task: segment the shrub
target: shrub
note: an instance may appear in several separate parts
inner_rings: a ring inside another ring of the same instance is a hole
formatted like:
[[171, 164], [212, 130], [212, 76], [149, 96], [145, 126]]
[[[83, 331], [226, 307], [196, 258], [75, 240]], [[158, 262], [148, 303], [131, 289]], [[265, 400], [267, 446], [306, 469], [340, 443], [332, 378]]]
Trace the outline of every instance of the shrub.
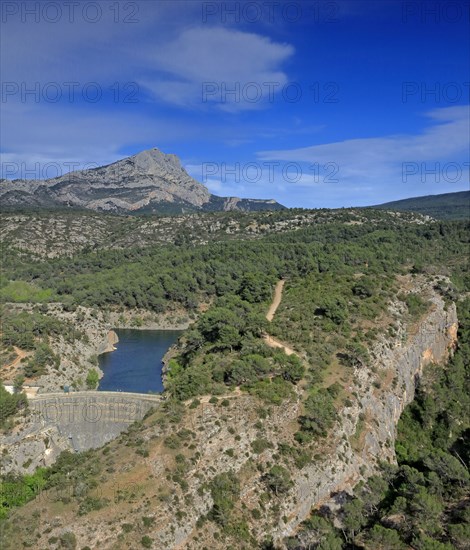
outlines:
[[209, 518], [222, 526], [226, 526], [229, 521], [232, 509], [234, 508], [235, 502], [239, 498], [240, 486], [238, 479], [233, 472], [225, 472], [214, 477], [210, 483], [210, 489], [212, 498], [214, 503], [212, 508], [208, 515]]
[[78, 512], [79, 515], [84, 515], [92, 511], [99, 510], [106, 506], [108, 502], [106, 499], [98, 498], [90, 496], [87, 496], [81, 504], [80, 504]]
[[28, 403], [25, 393], [20, 393], [10, 394], [0, 382], [0, 427], [4, 427], [6, 422], [8, 418], [16, 414], [21, 410], [27, 409]]
[[250, 443], [253, 450], [256, 454], [260, 454], [261, 453], [265, 450], [273, 446], [271, 444], [268, 440], [264, 439], [257, 439]]
[[149, 536], [145, 535], [141, 538], [141, 545], [145, 548], [151, 548], [153, 543], [152, 539]]
[[180, 437], [176, 434], [171, 434], [165, 438], [164, 442], [165, 446], [166, 446], [171, 449], [177, 449], [181, 447], [181, 441]]
[[148, 528], [152, 526], [155, 522], [155, 519], [156, 518], [143, 516], [142, 519], [142, 520], [144, 527]]
[[321, 436], [325, 436], [327, 432], [333, 425], [337, 417], [333, 402], [333, 398], [327, 390], [321, 389], [316, 393], [308, 397], [304, 406], [305, 411], [303, 416], [299, 419], [303, 430], [310, 432], [314, 435]]
[[292, 485], [291, 477], [288, 471], [284, 467], [280, 466], [273, 466], [266, 475], [265, 478], [268, 487], [278, 495], [280, 493], [284, 493], [288, 491]]
[[72, 532], [66, 532], [60, 536], [60, 543], [61, 547], [66, 549], [73, 550], [76, 548], [77, 543], [75, 534]]
[[405, 300], [409, 313], [413, 316], [417, 316], [425, 312], [428, 306], [428, 302], [424, 301], [418, 294], [410, 293], [406, 295]]
[[97, 369], [91, 368], [93, 369], [89, 369], [87, 375], [86, 380], [86, 384], [89, 390], [90, 389], [94, 389], [98, 386], [99, 380], [99, 373], [95, 370]]

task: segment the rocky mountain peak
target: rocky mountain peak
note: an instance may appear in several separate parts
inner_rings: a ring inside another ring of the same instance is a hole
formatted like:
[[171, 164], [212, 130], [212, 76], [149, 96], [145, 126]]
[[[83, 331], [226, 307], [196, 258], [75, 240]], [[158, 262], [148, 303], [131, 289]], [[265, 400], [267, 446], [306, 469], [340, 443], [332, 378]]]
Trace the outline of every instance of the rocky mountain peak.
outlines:
[[157, 148], [152, 148], [105, 166], [74, 172], [48, 180], [4, 180], [0, 181], [0, 199], [4, 207], [77, 207], [100, 211], [110, 211], [118, 213], [140, 212], [160, 214], [190, 212], [204, 210], [214, 211], [233, 210], [270, 210], [285, 208], [274, 201], [217, 197], [211, 194], [205, 186], [190, 176], [182, 166], [178, 157], [173, 154], [165, 154]]
[[184, 171], [181, 165], [179, 158], [173, 154], [165, 154], [157, 148], [154, 148], [146, 150], [128, 158], [135, 163], [136, 168], [149, 174], [158, 172], [164, 167], [169, 170], [175, 170]]

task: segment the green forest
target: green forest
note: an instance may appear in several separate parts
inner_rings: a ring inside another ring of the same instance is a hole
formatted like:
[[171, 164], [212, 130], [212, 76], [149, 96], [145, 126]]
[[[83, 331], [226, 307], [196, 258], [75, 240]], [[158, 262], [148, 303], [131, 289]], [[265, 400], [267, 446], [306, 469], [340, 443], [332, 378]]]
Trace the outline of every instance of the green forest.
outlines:
[[[71, 258], [65, 257], [38, 261], [13, 247], [4, 250], [2, 278], [0, 282], [1, 295], [4, 301], [20, 301], [29, 285], [31, 301], [35, 301], [33, 291], [40, 292], [41, 301], [62, 301], [72, 308], [79, 304], [89, 306], [140, 307], [155, 311], [163, 311], [173, 302], [194, 311], [201, 300], [235, 293], [254, 303], [262, 298], [268, 298], [267, 285], [271, 286], [280, 277], [304, 277], [310, 274], [353, 274], [358, 268], [367, 266], [366, 272], [372, 276], [399, 273], [404, 264], [412, 263], [417, 271], [428, 265], [445, 266], [449, 260], [457, 261], [462, 254], [462, 245], [468, 242], [468, 222], [403, 223], [387, 213], [364, 209], [363, 216], [372, 220], [359, 224], [349, 224], [347, 212], [332, 216], [332, 220], [296, 230], [277, 233], [249, 241], [243, 239], [197, 245], [190, 244], [164, 245], [78, 253]], [[255, 279], [260, 288], [251, 296], [245, 286], [247, 276]]]
[[[86, 251], [73, 256], [38, 261], [13, 248], [6, 253], [0, 291], [5, 301], [22, 301], [27, 292], [31, 302], [60, 302], [71, 312], [80, 304], [98, 309], [140, 308], [157, 313], [182, 308], [197, 321], [180, 340], [179, 353], [170, 364], [166, 379], [167, 393], [180, 400], [210, 393], [218, 396], [236, 385], [275, 404], [290, 395], [292, 387], [305, 376], [313, 393], [321, 389], [324, 371], [336, 361], [347, 367], [369, 361], [367, 347], [381, 332], [395, 332], [393, 322], [378, 323], [390, 300], [397, 296], [404, 301], [411, 317], [426, 311], [426, 299], [416, 295], [399, 296], [396, 276], [409, 273], [435, 275], [452, 273], [455, 287], [463, 287], [469, 279], [462, 252], [468, 241], [468, 223], [456, 222], [406, 223], [390, 214], [364, 209], [364, 223], [353, 222], [352, 213], [337, 211], [330, 221], [249, 240], [233, 240], [194, 245], [190, 234], [173, 244], [114, 250]], [[57, 367], [57, 361], [48, 344], [48, 335], [59, 333], [70, 339], [82, 337], [73, 327], [49, 319], [41, 313], [43, 305], [37, 303], [34, 314], [5, 312], [2, 343], [7, 346], [24, 344], [25, 349], [34, 349], [34, 358], [25, 369], [25, 376], [42, 375], [47, 364]], [[265, 316], [275, 283], [281, 278], [287, 279], [281, 306], [268, 331], [275, 337], [292, 345], [298, 354], [288, 358], [283, 352], [269, 348], [260, 339], [267, 330]], [[334, 391], [323, 395], [322, 402], [332, 405]], [[206, 314], [198, 315], [198, 307], [203, 302], [210, 306]], [[441, 290], [451, 299], [456, 290], [445, 285]], [[274, 215], [283, 220], [289, 213], [279, 212]], [[312, 395], [307, 403], [318, 398]]]

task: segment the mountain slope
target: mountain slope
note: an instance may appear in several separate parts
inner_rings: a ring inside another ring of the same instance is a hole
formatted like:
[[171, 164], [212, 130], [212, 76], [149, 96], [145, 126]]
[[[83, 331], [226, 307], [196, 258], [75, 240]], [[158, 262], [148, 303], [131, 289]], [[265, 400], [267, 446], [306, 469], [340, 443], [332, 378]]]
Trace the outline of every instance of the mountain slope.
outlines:
[[415, 197], [381, 204], [373, 207], [379, 209], [405, 211], [411, 211], [441, 219], [466, 220], [470, 219], [470, 191], [464, 191], [462, 192], [448, 193], [444, 194]]
[[102, 167], [68, 173], [62, 176], [46, 180], [0, 180], [0, 196], [3, 207], [32, 207], [39, 208], [70, 207], [121, 213], [137, 212], [142, 213], [176, 213], [206, 210], [212, 211], [280, 209], [285, 208], [276, 201], [217, 197], [211, 194], [207, 188], [188, 174], [182, 166], [176, 155], [167, 155], [155, 148]]

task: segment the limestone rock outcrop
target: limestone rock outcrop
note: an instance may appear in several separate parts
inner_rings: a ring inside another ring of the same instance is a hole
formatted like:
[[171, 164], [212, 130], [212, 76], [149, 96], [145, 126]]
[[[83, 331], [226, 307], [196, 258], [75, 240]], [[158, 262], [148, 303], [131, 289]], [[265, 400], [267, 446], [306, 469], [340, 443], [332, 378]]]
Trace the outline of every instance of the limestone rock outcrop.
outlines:
[[119, 340], [118, 336], [114, 330], [110, 330], [107, 334], [105, 339], [104, 341], [98, 350], [98, 354], [101, 354], [110, 352], [115, 351], [116, 347], [115, 347]]

